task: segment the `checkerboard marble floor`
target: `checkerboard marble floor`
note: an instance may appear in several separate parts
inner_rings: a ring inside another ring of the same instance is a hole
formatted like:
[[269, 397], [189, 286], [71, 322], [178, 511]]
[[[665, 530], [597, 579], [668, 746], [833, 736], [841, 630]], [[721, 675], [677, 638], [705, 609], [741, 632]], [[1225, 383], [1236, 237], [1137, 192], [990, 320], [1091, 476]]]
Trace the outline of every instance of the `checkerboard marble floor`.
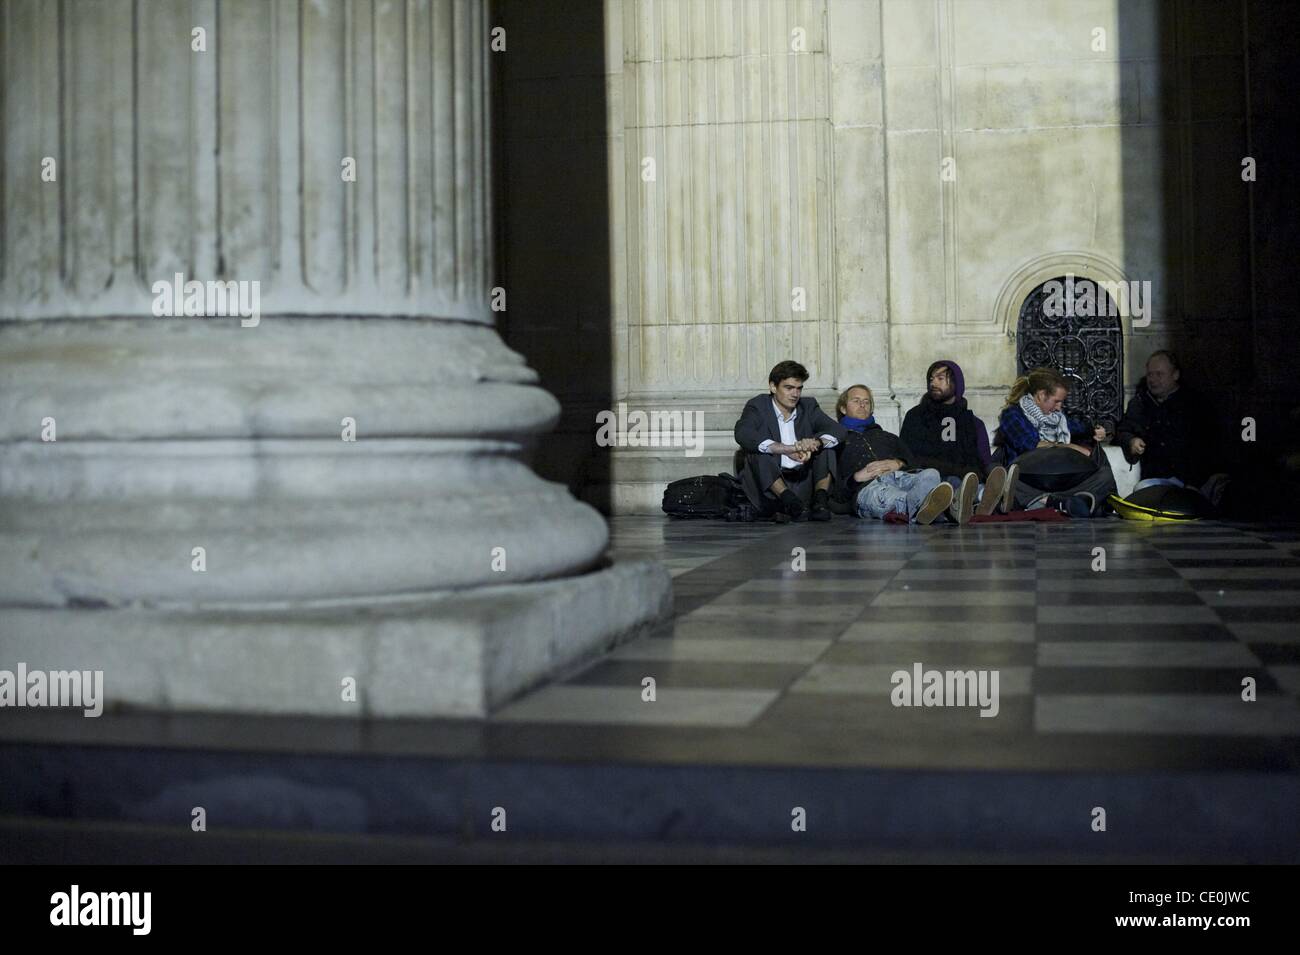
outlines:
[[[364, 721], [185, 713], [114, 712], [94, 721], [51, 711], [8, 713], [0, 728], [0, 859], [54, 861], [285, 859], [302, 849], [375, 860], [391, 858], [393, 840], [435, 838], [432, 858], [492, 858], [557, 846], [558, 858], [581, 859], [587, 847], [626, 846], [629, 859], [667, 851], [698, 859], [721, 847], [741, 853], [848, 853], [856, 859], [1300, 862], [1300, 528], [1202, 524], [1157, 527], [1112, 521], [1052, 525], [898, 526], [840, 518], [828, 524], [743, 525], [628, 516], [611, 521], [613, 559], [662, 559], [674, 574], [675, 618], [477, 721]], [[891, 674], [919, 663], [926, 670], [997, 671], [1000, 706], [992, 719], [973, 706], [895, 707]], [[208, 805], [228, 833], [225, 854], [203, 855], [189, 835], [189, 806]], [[509, 844], [488, 828], [492, 807], [510, 806]], [[1113, 821], [1104, 837], [1092, 827], [1095, 806]], [[792, 806], [808, 812], [807, 831], [792, 830]], [[1255, 681], [1255, 701], [1241, 698], [1245, 678]], [[655, 679], [655, 700], [642, 698], [645, 678]]]
[[[612, 520], [613, 559], [661, 559], [674, 575], [674, 621], [498, 711], [491, 737], [507, 751], [535, 742], [553, 755], [769, 765], [1122, 771], [1142, 769], [1295, 771], [1300, 764], [1300, 529], [1206, 523], [1156, 526], [1117, 521], [910, 527], [839, 517], [829, 524], [780, 525], [674, 521], [651, 516]], [[920, 663], [927, 670], [997, 670], [1001, 702], [996, 718], [982, 718], [977, 707], [895, 707], [890, 675]], [[647, 676], [655, 680], [655, 701], [642, 699]], [[1255, 681], [1255, 701], [1242, 700], [1247, 677]]]

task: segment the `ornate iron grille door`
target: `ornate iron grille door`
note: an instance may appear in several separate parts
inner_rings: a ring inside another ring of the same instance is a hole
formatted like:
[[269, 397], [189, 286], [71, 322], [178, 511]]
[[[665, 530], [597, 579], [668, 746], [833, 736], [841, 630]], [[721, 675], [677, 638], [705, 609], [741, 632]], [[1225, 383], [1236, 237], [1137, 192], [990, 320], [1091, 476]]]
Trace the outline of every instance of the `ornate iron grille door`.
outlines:
[[1070, 416], [1089, 421], [1108, 420], [1112, 426], [1122, 417], [1123, 383], [1123, 338], [1118, 308], [1108, 293], [1090, 279], [1062, 276], [1044, 283], [1028, 295], [1020, 310], [1016, 343], [1018, 373], [1023, 374], [1035, 367], [1052, 367], [1073, 383], [1064, 408]]

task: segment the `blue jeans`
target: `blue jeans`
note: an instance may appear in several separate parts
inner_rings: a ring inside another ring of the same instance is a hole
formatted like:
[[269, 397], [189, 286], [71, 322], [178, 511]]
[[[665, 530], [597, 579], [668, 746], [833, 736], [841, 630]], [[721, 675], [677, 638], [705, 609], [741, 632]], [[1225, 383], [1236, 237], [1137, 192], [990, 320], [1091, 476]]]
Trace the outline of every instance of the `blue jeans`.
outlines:
[[911, 522], [929, 493], [942, 482], [938, 473], [935, 469], [928, 469], [915, 473], [900, 470], [887, 473], [873, 480], [860, 489], [856, 498], [857, 517], [883, 519], [886, 514], [892, 512], [905, 513]]

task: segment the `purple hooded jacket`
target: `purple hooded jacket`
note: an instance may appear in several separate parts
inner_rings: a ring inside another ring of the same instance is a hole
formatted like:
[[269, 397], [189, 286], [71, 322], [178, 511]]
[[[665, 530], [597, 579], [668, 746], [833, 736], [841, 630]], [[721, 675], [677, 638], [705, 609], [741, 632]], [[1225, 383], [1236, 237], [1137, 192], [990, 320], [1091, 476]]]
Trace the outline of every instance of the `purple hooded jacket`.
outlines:
[[[920, 467], [936, 468], [943, 477], [954, 476], [959, 477], [970, 471], [976, 472], [983, 481], [991, 467], [991, 455], [987, 430], [983, 423], [969, 408], [964, 396], [965, 386], [964, 374], [956, 362], [944, 359], [932, 363], [926, 371], [926, 391], [917, 406], [907, 412], [899, 435], [913, 453], [912, 465]], [[929, 379], [938, 366], [948, 367], [954, 386], [954, 400], [952, 404], [932, 401], [928, 394]], [[943, 441], [944, 419], [951, 417], [956, 421], [955, 440]]]

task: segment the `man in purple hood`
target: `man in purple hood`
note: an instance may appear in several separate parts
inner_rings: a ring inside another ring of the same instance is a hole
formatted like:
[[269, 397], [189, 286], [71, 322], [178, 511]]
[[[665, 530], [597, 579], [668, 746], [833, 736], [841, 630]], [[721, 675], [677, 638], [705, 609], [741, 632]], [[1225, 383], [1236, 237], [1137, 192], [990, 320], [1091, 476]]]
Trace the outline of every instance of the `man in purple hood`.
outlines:
[[965, 385], [962, 370], [954, 360], [940, 360], [931, 364], [926, 372], [927, 390], [917, 405], [906, 413], [900, 433], [901, 439], [913, 453], [909, 463], [916, 467], [935, 469], [958, 490], [953, 506], [953, 515], [961, 524], [969, 519], [977, 499], [980, 503], [978, 513], [992, 513], [995, 508], [1010, 510], [1011, 504], [1005, 492], [1011, 485], [1003, 468], [992, 466], [987, 429], [969, 408], [964, 395]]

